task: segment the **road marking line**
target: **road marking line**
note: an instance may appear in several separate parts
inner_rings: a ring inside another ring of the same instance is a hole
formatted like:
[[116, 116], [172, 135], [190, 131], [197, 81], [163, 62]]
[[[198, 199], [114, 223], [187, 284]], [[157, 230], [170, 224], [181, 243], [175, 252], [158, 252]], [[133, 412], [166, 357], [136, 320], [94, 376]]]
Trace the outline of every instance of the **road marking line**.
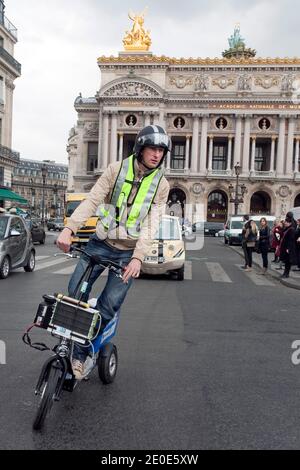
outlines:
[[[69, 267], [53, 272], [52, 273], [52, 274], [65, 275], [69, 275], [73, 274], [75, 267], [75, 265], [71, 265], [73, 266], [67, 266]], [[101, 276], [106, 277], [108, 276], [108, 269], [105, 269]]]
[[232, 283], [232, 281], [219, 263], [207, 262], [206, 261], [206, 265], [210, 275], [213, 281], [215, 282]]
[[61, 258], [59, 259], [55, 259], [45, 263], [40, 264], [35, 268], [35, 272], [36, 271], [48, 268], [48, 267], [63, 263], [64, 263], [70, 260], [67, 258]]
[[184, 275], [184, 279], [187, 280], [192, 280], [192, 261], [185, 261]]
[[269, 286], [273, 287], [276, 285], [271, 281], [267, 278], [268, 277], [262, 275], [258, 275], [255, 271], [246, 271], [243, 269], [242, 269], [240, 265], [234, 265], [237, 266], [242, 272], [243, 270], [245, 274], [255, 285], [262, 286]]
[[42, 260], [48, 258], [48, 259], [52, 257], [49, 255], [42, 255], [44, 256], [40, 255], [35, 257], [36, 261]]

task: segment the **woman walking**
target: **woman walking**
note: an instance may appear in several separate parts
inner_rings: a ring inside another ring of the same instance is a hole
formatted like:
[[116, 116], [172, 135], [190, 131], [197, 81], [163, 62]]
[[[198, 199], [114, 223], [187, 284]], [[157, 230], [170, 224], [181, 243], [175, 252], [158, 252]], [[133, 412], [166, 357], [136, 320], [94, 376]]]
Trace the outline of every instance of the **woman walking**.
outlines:
[[244, 244], [245, 264], [245, 268], [243, 268], [247, 271], [251, 271], [252, 269], [252, 255], [255, 245], [255, 243], [257, 239], [258, 232], [257, 227], [254, 221], [252, 220], [248, 220], [244, 226], [242, 236], [244, 240]]
[[268, 265], [268, 253], [270, 245], [270, 229], [267, 222], [266, 217], [265, 219], [264, 217], [260, 219], [259, 238], [258, 243], [259, 249], [262, 257], [263, 265], [263, 270], [260, 274], [264, 275], [267, 273]]
[[285, 266], [285, 270], [281, 277], [284, 278], [288, 278], [292, 264], [296, 264], [296, 257], [295, 234], [295, 230], [293, 226], [293, 221], [291, 217], [286, 217], [284, 224], [285, 228], [284, 229], [282, 238], [280, 246], [280, 260], [284, 262]]

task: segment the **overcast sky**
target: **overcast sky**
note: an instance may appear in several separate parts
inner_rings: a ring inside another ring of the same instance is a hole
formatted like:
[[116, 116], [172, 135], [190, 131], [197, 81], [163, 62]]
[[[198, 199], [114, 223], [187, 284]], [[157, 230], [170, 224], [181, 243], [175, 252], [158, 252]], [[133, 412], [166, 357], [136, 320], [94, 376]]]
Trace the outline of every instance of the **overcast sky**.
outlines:
[[300, 56], [300, 35], [299, 21], [300, 5], [298, 0], [153, 0], [129, 0], [7, 0], [5, 13], [9, 20], [17, 27], [19, 40], [15, 48], [15, 57], [22, 65], [22, 76], [15, 81], [13, 127], [13, 148], [21, 153], [21, 158], [48, 159], [67, 163], [66, 145], [69, 131], [76, 121], [76, 115], [73, 104], [80, 91], [84, 97], [93, 96], [100, 87], [101, 77], [96, 58], [103, 55], [116, 55], [123, 50], [122, 41], [125, 31], [131, 29], [132, 22], [128, 19], [128, 11], [142, 12], [145, 7], [149, 6], [144, 28], [151, 30], [152, 44], [151, 50], [154, 54], [176, 57], [221, 57], [222, 51], [228, 47], [227, 39], [233, 32], [235, 23], [240, 22], [242, 36], [246, 41], [246, 46], [256, 49], [259, 57], [288, 57]]

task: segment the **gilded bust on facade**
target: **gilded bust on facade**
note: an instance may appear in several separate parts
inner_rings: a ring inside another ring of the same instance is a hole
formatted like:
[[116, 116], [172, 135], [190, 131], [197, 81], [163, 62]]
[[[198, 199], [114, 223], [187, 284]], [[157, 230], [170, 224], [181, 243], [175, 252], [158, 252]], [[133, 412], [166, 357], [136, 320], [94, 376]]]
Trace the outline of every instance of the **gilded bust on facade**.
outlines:
[[144, 18], [147, 8], [140, 14], [135, 14], [131, 12], [127, 16], [133, 21], [133, 25], [131, 31], [127, 31], [125, 36], [123, 40], [124, 48], [127, 51], [148, 51], [151, 44], [150, 31], [145, 31], [144, 26], [143, 28], [144, 22]]

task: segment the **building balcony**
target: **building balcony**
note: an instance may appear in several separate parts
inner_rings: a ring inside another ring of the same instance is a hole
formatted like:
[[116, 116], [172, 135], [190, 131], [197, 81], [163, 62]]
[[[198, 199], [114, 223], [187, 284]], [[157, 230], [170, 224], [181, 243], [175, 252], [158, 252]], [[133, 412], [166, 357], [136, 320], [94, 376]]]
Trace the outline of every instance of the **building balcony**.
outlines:
[[10, 160], [12, 160], [17, 163], [20, 161], [20, 156], [19, 152], [14, 151], [11, 149], [7, 147], [0, 145], [0, 157], [6, 158]]
[[21, 75], [21, 65], [19, 62], [15, 60], [13, 56], [6, 51], [1, 45], [0, 47], [0, 58], [2, 59], [17, 72], [18, 75]]
[[276, 176], [274, 171], [252, 171], [254, 170], [250, 171], [250, 176], [251, 178], [268, 179], [272, 179]]
[[178, 169], [166, 168], [166, 175], [170, 176], [179, 177], [185, 177], [190, 175], [190, 169]]
[[210, 177], [228, 177], [232, 176], [232, 171], [231, 169], [227, 170], [212, 169], [207, 171], [207, 176]]
[[8, 19], [7, 17], [3, 15], [3, 12], [2, 15], [0, 13], [0, 24], [14, 37], [16, 41], [18, 40], [17, 29]]

